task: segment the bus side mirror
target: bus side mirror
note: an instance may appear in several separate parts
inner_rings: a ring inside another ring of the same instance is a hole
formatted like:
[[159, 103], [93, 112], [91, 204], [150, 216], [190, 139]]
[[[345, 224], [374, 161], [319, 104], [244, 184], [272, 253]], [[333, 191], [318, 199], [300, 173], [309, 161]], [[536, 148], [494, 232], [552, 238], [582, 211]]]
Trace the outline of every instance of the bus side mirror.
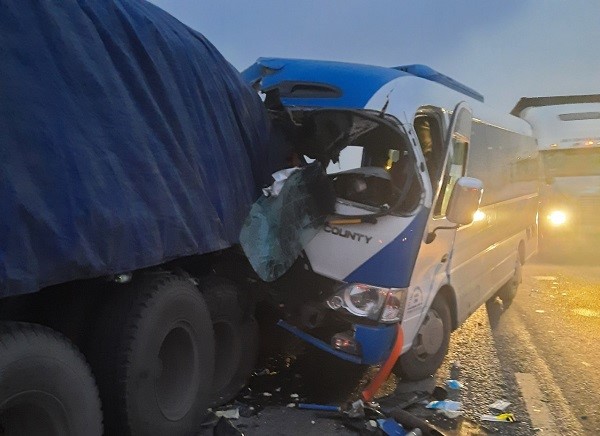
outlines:
[[479, 179], [468, 177], [460, 177], [457, 181], [453, 189], [446, 212], [446, 217], [449, 221], [458, 225], [466, 225], [472, 223], [474, 215], [479, 207], [483, 191], [483, 182]]

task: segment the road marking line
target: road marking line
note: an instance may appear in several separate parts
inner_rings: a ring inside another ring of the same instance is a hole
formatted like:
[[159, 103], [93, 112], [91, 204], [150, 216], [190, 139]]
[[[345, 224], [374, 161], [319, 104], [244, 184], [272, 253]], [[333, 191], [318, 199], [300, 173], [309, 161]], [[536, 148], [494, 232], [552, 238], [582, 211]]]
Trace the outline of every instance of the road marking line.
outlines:
[[527, 411], [531, 420], [533, 427], [541, 429], [545, 436], [560, 436], [551, 413], [547, 406], [543, 400], [543, 396], [540, 390], [534, 375], [527, 373], [515, 373], [515, 377], [521, 391]]
[[[528, 357], [527, 367], [531, 368], [534, 372], [539, 385], [551, 402], [546, 404], [553, 412], [556, 418], [555, 423], [563, 434], [574, 435], [581, 435], [585, 434], [583, 427], [574, 414], [573, 410], [558, 385], [550, 368], [538, 351], [523, 319], [530, 314], [531, 307], [520, 308], [518, 297], [511, 309], [503, 314], [503, 321], [493, 330], [495, 342], [506, 348], [518, 341]], [[530, 281], [532, 267], [525, 265], [524, 270], [524, 286], [532, 286]]]

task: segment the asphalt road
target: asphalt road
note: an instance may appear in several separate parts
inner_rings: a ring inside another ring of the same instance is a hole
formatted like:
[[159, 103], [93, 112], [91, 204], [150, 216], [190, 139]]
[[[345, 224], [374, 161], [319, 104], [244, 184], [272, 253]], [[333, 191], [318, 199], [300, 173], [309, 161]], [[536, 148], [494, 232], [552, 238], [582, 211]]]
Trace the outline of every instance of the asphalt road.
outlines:
[[[510, 307], [504, 307], [498, 299], [477, 310], [453, 335], [448, 356], [434, 379], [408, 384], [391, 377], [378, 394], [381, 404], [393, 404], [407, 399], [416, 391], [430, 391], [435, 385], [442, 386], [450, 378], [459, 380], [464, 387], [456, 391], [448, 390], [449, 398], [461, 402], [463, 415], [452, 419], [435, 413], [418, 403], [407, 410], [434, 423], [449, 435], [600, 435], [600, 372], [598, 362], [600, 351], [600, 267], [595, 265], [543, 263], [535, 260], [526, 265], [518, 295]], [[356, 431], [345, 427], [335, 414], [301, 410], [292, 406], [301, 401], [324, 404], [339, 404], [357, 398], [361, 389], [373, 374], [373, 370], [343, 362], [303, 344], [281, 331], [276, 329], [265, 332], [271, 339], [263, 351], [260, 364], [249, 388], [240, 395], [235, 406], [248, 416], [230, 421], [246, 435], [356, 435]], [[512, 403], [506, 411], [514, 414], [516, 422], [493, 423], [481, 421], [481, 415], [494, 413], [488, 406], [500, 398]]]
[[502, 360], [514, 370], [533, 373], [545, 396], [546, 403], [552, 414], [560, 434], [566, 434], [568, 430], [573, 434], [600, 435], [600, 368], [598, 362], [600, 357], [600, 271], [599, 262], [593, 262], [594, 254], [590, 252], [589, 265], [533, 263], [527, 267], [520, 293], [513, 305], [500, 320], [494, 331], [494, 335], [500, 347], [514, 347], [513, 352], [503, 351]]

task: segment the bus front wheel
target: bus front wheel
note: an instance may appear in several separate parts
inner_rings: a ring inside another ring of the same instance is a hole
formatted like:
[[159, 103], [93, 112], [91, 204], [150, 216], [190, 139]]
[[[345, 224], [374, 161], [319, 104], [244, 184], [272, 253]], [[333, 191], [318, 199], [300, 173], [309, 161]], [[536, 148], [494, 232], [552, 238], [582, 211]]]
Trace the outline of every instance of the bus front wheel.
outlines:
[[451, 331], [451, 315], [449, 306], [446, 299], [441, 295], [435, 296], [435, 298], [424, 319], [422, 324], [417, 333], [413, 342], [411, 349], [401, 356], [395, 366], [394, 373], [404, 380], [412, 381], [424, 379], [434, 374], [443, 361], [447, 352], [449, 344]]

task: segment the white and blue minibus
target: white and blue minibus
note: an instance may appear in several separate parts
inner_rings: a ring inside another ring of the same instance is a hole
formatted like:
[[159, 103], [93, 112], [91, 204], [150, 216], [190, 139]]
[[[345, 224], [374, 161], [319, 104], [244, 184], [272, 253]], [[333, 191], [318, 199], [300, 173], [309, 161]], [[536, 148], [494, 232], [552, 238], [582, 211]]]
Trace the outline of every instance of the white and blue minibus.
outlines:
[[347, 360], [365, 364], [380, 364], [387, 359], [400, 334], [402, 338], [401, 354], [393, 370], [405, 380], [418, 380], [433, 374], [442, 363], [448, 348], [451, 333], [485, 302], [498, 295], [507, 304], [513, 299], [521, 277], [521, 267], [537, 248], [537, 186], [538, 152], [530, 125], [522, 119], [490, 109], [479, 93], [424, 65], [385, 67], [325, 61], [261, 58], [243, 73], [244, 79], [262, 93], [268, 110], [289, 131], [288, 139], [299, 153], [324, 164], [336, 195], [335, 211], [305, 247], [299, 261], [301, 265], [282, 278], [281, 292], [301, 294], [308, 297], [281, 325], [314, 345]]

